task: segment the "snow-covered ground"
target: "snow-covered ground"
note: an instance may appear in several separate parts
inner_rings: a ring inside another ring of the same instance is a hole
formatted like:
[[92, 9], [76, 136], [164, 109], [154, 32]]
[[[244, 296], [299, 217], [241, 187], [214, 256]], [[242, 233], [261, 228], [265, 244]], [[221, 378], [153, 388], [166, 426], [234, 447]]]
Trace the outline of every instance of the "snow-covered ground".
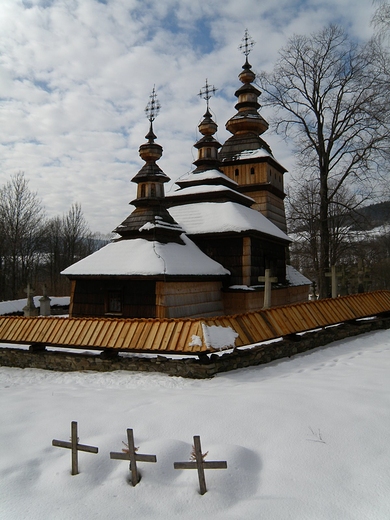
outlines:
[[[390, 331], [379, 331], [267, 365], [220, 375], [210, 380], [189, 380], [156, 374], [127, 373], [60, 373], [28, 369], [0, 368], [1, 408], [0, 519], [12, 520], [125, 519], [180, 519], [355, 520], [386, 520], [390, 518]], [[210, 452], [205, 460], [227, 460], [228, 470], [206, 470], [207, 493], [202, 496], [198, 493], [197, 471], [193, 470], [174, 470], [173, 462], [189, 460], [193, 435], [201, 435], [202, 450]], [[157, 464], [138, 463], [143, 479], [134, 489], [128, 482], [128, 462], [109, 459], [109, 451], [121, 451], [127, 428], [134, 428], [135, 443], [140, 453], [157, 455]], [[70, 476], [70, 450], [52, 447], [52, 439], [69, 440], [71, 420], [78, 421], [80, 443], [99, 447], [99, 454], [79, 453], [79, 476]]]
[[[27, 298], [22, 299], [9, 301], [0, 301], [0, 315], [4, 315], [9, 314], [16, 312], [22, 312], [27, 303]], [[65, 296], [63, 297], [50, 297], [51, 301], [50, 303], [52, 307], [56, 305], [60, 306], [64, 306], [69, 305], [70, 301], [70, 296]], [[40, 305], [39, 299], [43, 296], [34, 296], [34, 305], [38, 308]]]

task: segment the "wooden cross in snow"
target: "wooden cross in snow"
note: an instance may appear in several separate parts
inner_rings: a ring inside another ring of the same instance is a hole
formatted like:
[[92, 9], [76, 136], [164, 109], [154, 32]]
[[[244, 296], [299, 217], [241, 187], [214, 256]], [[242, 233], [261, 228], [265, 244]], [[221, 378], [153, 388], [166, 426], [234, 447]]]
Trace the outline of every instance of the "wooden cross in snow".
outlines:
[[52, 444], [53, 446], [71, 449], [72, 455], [72, 470], [71, 474], [75, 475], [79, 473], [78, 468], [78, 451], [82, 451], [92, 453], [98, 453], [98, 448], [96, 447], [84, 445], [78, 443], [77, 422], [72, 421], [71, 426], [71, 442], [57, 440], [53, 439]]
[[263, 309], [267, 309], [267, 308], [271, 307], [271, 284], [278, 281], [277, 277], [271, 277], [271, 270], [269, 269], [265, 269], [265, 276], [259, 276], [258, 279], [259, 282], [264, 282], [264, 298]]
[[188, 462], [174, 462], [174, 469], [197, 469], [199, 481], [200, 489], [201, 496], [207, 492], [204, 469], [227, 469], [227, 461], [205, 461], [204, 459], [205, 455], [202, 455], [200, 436], [194, 436], [194, 461]]
[[127, 439], [128, 437], [127, 449], [120, 453], [110, 452], [110, 459], [129, 460], [130, 462], [129, 468], [131, 472], [132, 478], [132, 485], [136, 486], [140, 479], [137, 469], [136, 461], [143, 462], [157, 462], [157, 459], [155, 455], [150, 455], [140, 454], [136, 453], [137, 449], [134, 444], [134, 438], [132, 429], [127, 429]]

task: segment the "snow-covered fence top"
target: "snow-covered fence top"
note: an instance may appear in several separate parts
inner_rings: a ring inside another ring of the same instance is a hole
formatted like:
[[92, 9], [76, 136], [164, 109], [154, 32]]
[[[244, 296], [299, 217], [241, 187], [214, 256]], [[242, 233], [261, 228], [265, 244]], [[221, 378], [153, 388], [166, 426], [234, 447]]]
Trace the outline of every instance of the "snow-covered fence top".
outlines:
[[370, 293], [358, 294], [332, 299], [327, 299], [273, 308], [251, 313], [240, 315], [193, 319], [111, 319], [99, 318], [11, 317], [0, 317], [0, 342], [31, 345], [35, 348], [50, 346], [69, 348], [107, 349], [117, 351], [181, 354], [199, 354], [227, 348], [239, 347], [343, 322], [390, 312], [390, 291], [376, 291]]

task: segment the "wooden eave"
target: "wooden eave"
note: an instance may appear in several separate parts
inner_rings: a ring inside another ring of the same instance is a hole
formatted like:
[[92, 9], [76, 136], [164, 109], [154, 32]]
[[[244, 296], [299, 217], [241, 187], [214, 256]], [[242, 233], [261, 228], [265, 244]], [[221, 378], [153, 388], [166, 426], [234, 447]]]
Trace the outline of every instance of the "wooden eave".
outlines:
[[167, 205], [168, 209], [175, 206], [181, 206], [185, 204], [205, 202], [215, 202], [219, 203], [230, 202], [235, 202], [241, 205], [250, 208], [254, 203], [254, 201], [243, 194], [241, 187], [234, 187], [234, 188], [227, 186], [227, 189], [223, 191], [208, 191], [195, 193], [175, 195], [171, 197], [167, 196], [165, 200]]
[[196, 242], [196, 239], [204, 239], [206, 238], [212, 240], [218, 238], [227, 238], [247, 237], [247, 236], [251, 237], [264, 239], [269, 242], [273, 242], [278, 244], [283, 243], [287, 245], [293, 241], [290, 239], [288, 240], [259, 231], [257, 230], [250, 229], [246, 230], [233, 232], [232, 231], [222, 232], [193, 234], [187, 233], [187, 235], [192, 241]]
[[82, 274], [78, 275], [65, 275], [71, 280], [83, 279], [84, 280], [123, 280], [146, 281], [184, 282], [189, 281], [208, 281], [221, 280], [230, 275], [226, 274], [215, 275], [205, 274], [200, 274], [196, 275], [186, 274], [181, 275], [169, 274], [147, 275], [106, 274], [102, 275], [95, 275]]
[[250, 192], [267, 191], [277, 196], [283, 200], [286, 196], [286, 194], [275, 186], [270, 183], [265, 183], [243, 184], [236, 189], [244, 193]]
[[[241, 347], [345, 322], [376, 316], [390, 312], [390, 291], [376, 291], [370, 293], [366, 293], [272, 308], [260, 311], [238, 315], [193, 319], [129, 319], [38, 317], [0, 317], [0, 343], [50, 346], [67, 348], [109, 350], [124, 352], [164, 354], [195, 354], [210, 353], [215, 350], [212, 345], [208, 349], [203, 332], [203, 326], [229, 327], [238, 334], [234, 347]], [[198, 346], [193, 337], [199, 337], [202, 344]]]
[[[271, 156], [266, 156], [247, 158], [240, 158], [236, 159], [222, 160], [219, 167], [223, 170], [224, 167], [227, 166], [237, 165], [238, 163], [243, 164], [248, 164], [261, 163], [265, 162], [269, 163], [282, 174], [286, 173], [288, 170], [285, 168], [277, 161]], [[254, 152], [257, 150], [251, 150]]]

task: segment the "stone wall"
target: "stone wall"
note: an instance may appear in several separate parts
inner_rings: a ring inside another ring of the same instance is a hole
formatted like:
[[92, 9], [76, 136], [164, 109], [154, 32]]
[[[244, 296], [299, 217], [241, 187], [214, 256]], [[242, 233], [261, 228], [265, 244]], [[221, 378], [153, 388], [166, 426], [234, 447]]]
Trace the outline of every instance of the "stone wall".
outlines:
[[266, 345], [259, 345], [251, 348], [239, 349], [219, 355], [215, 354], [209, 355], [205, 354], [199, 358], [192, 358], [180, 359], [161, 356], [146, 358], [134, 356], [122, 356], [108, 350], [96, 355], [81, 353], [72, 353], [57, 351], [35, 350], [25, 350], [18, 348], [0, 348], [0, 365], [9, 367], [30, 368], [36, 368], [60, 371], [111, 371], [120, 370], [154, 372], [159, 372], [171, 375], [198, 379], [211, 377], [218, 373], [267, 363], [277, 359], [283, 358], [350, 337], [377, 330], [390, 328], [390, 317], [384, 317], [371, 320], [344, 323], [338, 326], [326, 328], [315, 332], [306, 333], [302, 336], [297, 335]]

